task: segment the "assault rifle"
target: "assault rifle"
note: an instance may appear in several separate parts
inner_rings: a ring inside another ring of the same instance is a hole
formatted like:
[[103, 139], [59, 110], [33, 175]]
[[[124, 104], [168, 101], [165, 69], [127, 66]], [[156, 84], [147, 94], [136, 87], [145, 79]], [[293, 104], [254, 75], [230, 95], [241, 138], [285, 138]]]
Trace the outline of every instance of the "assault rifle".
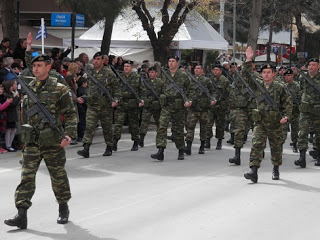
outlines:
[[184, 92], [182, 88], [179, 86], [178, 85], [170, 75], [162, 68], [161, 69], [162, 72], [171, 83], [168, 87], [168, 89], [173, 88], [174, 88], [175, 91], [181, 95], [184, 101], [185, 102], [189, 101]]
[[221, 100], [222, 99], [227, 100], [227, 97], [225, 93], [219, 89], [216, 83], [215, 83], [213, 78], [215, 77], [211, 74], [209, 73], [207, 73], [207, 74], [210, 79], [211, 77], [210, 82], [213, 86], [214, 87], [216, 92], [219, 94]]
[[263, 86], [247, 71], [251, 79], [255, 84], [258, 88], [262, 95], [257, 98], [256, 99], [258, 103], [262, 102], [263, 101], [268, 105], [271, 107], [280, 114], [281, 117], [283, 117], [282, 114], [278, 108], [277, 104], [274, 100], [270, 95], [268, 91], [266, 90], [264, 86]]
[[313, 88], [313, 90], [314, 88], [319, 95], [320, 95], [320, 89], [313, 81], [313, 80], [304, 73], [298, 69], [299, 74], [301, 74], [301, 75]]
[[160, 99], [156, 92], [148, 82], [145, 77], [146, 76], [146, 72], [145, 74], [140, 74], [141, 78], [141, 80], [146, 86], [150, 91], [155, 98], [159, 101], [160, 101]]
[[82, 69], [96, 85], [100, 91], [102, 93], [108, 97], [111, 102], [114, 102], [115, 101], [110, 93], [106, 87], [98, 80], [89, 73], [85, 68], [81, 67]]
[[244, 95], [248, 93], [250, 97], [249, 100], [256, 99], [257, 99], [257, 97], [253, 90], [252, 90], [248, 84], [243, 78], [239, 72], [235, 70], [235, 72], [237, 76], [240, 81], [245, 87], [245, 89], [244, 89], [240, 92]]
[[222, 67], [223, 74], [224, 73], [227, 77], [227, 78], [231, 79], [234, 83], [235, 80], [234, 77], [232, 75], [231, 76], [229, 72]]
[[132, 93], [139, 103], [143, 102], [142, 101], [139, 96], [136, 92], [128, 82], [127, 80], [126, 82], [126, 78], [125, 80], [116, 69], [111, 65], [110, 66], [112, 70], [120, 80], [124, 83], [128, 90]]
[[293, 103], [297, 105], [298, 106], [299, 106], [299, 102], [295, 96], [293, 92], [292, 93], [286, 84], [285, 82], [284, 84], [285, 90], [291, 97], [293, 101]]
[[26, 111], [26, 113], [28, 117], [29, 118], [37, 114], [39, 115], [43, 122], [48, 122], [64, 139], [68, 140], [64, 134], [61, 130], [56, 124], [57, 123], [55, 118], [46, 108], [40, 101], [37, 97], [35, 93], [31, 90], [30, 89], [21, 77], [22, 76], [17, 76], [12, 69], [10, 69], [13, 74], [15, 75], [18, 82], [21, 86], [22, 88], [28, 96], [34, 103], [35, 105]]
[[210, 93], [206, 87], [195, 77], [191, 74], [189, 70], [185, 69], [187, 70], [185, 70], [188, 76], [196, 83], [199, 90], [207, 95], [208, 99], [210, 99], [211, 101], [212, 97]]

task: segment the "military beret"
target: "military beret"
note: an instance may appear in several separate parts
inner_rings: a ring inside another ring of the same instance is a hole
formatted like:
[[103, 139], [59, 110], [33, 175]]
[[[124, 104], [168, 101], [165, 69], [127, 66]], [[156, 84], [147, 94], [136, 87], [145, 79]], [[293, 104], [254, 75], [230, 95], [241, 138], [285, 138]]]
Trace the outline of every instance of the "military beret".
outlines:
[[40, 54], [38, 55], [32, 59], [31, 63], [42, 61], [49, 62], [51, 62], [50, 56], [46, 54]]
[[127, 64], [134, 65], [134, 62], [130, 60], [127, 60], [123, 62], [123, 64]]
[[282, 69], [286, 69], [286, 67], [284, 66], [282, 66], [278, 69], [281, 70]]
[[272, 69], [274, 71], [275, 70], [275, 66], [268, 64], [264, 65], [261, 67], [261, 72], [265, 69]]
[[319, 59], [317, 58], [312, 58], [308, 61], [308, 65], [310, 62], [315, 62], [319, 63]]
[[103, 55], [103, 53], [102, 52], [98, 52], [94, 54], [93, 58], [95, 58], [101, 56], [103, 58], [104, 58]]
[[177, 62], [181, 59], [177, 56], [172, 55], [168, 56], [167, 60], [168, 58], [168, 60], [171, 59], [175, 59]]
[[293, 71], [290, 67], [289, 70], [288, 68], [284, 74], [285, 75], [293, 74]]
[[150, 67], [148, 70], [148, 72], [152, 71], [156, 71], [157, 73], [157, 69], [154, 67]]
[[216, 68], [222, 69], [223, 68], [221, 64], [214, 64], [213, 67], [213, 69]]
[[141, 68], [148, 68], [150, 67], [146, 64], [142, 64]]
[[237, 63], [235, 62], [233, 62], [229, 65], [232, 66], [234, 65], [237, 66]]

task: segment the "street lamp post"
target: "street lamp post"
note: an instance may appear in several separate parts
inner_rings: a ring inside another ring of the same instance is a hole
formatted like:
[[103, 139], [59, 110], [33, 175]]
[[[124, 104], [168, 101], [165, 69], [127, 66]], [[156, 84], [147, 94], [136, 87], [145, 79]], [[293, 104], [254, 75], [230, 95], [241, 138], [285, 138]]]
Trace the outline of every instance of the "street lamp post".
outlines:
[[236, 12], [236, 0], [234, 0], [233, 7], [233, 62], [235, 62], [236, 44], [236, 15], [237, 17]]

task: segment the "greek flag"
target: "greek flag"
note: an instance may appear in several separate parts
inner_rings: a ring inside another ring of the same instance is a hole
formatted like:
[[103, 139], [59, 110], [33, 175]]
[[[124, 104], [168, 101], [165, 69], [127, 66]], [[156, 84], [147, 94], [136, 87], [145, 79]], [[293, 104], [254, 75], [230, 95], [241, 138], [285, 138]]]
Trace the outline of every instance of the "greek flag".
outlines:
[[[42, 27], [41, 25], [38, 31], [38, 33], [35, 39], [38, 40], [41, 38], [42, 34]], [[44, 27], [44, 38], [47, 38], [47, 32], [45, 24]]]

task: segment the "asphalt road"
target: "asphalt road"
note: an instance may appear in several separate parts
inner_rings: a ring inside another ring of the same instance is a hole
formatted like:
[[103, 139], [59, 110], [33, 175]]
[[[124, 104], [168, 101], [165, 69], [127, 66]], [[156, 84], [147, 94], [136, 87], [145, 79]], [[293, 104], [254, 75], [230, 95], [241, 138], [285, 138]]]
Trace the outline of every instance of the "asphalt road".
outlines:
[[[272, 166], [270, 160], [269, 146], [266, 150], [266, 155], [259, 172], [259, 184], [252, 184], [242, 176], [249, 170], [248, 163], [251, 141], [251, 134], [242, 152], [242, 166], [232, 166], [227, 160], [234, 155], [234, 148], [225, 142], [230, 137], [227, 132], [222, 150], [209, 149], [203, 156], [198, 154], [199, 142], [198, 131], [191, 156], [186, 156], [184, 161], [177, 160], [177, 151], [174, 144], [170, 140], [165, 151], [165, 161], [158, 162], [150, 158], [150, 154], [156, 152], [154, 131], [147, 134], [144, 147], [135, 152], [130, 151], [132, 143], [128, 134], [124, 134], [119, 143], [118, 151], [110, 157], [102, 157], [105, 146], [99, 130], [90, 151], [90, 159], [85, 159], [77, 155], [76, 151], [80, 149], [81, 145], [67, 146], [67, 169], [72, 192], [72, 198], [69, 203], [70, 209], [70, 222], [65, 225], [58, 225], [56, 221], [58, 214], [58, 207], [53, 194], [47, 169], [42, 162], [37, 175], [37, 188], [33, 199], [33, 205], [28, 212], [28, 230], [18, 230], [0, 223], [0, 239], [19, 239], [90, 240], [219, 240], [247, 240], [256, 239], [260, 240], [281, 239], [287, 240], [318, 239], [320, 232], [319, 224], [320, 220], [320, 167], [315, 167], [310, 155], [307, 156], [307, 169], [300, 169], [292, 163], [299, 155], [292, 152], [288, 139], [284, 147], [283, 165], [280, 169], [280, 181], [271, 180]], [[0, 211], [1, 221], [16, 214], [14, 203], [14, 191], [20, 180], [20, 166], [18, 162], [21, 153], [0, 154]]]

